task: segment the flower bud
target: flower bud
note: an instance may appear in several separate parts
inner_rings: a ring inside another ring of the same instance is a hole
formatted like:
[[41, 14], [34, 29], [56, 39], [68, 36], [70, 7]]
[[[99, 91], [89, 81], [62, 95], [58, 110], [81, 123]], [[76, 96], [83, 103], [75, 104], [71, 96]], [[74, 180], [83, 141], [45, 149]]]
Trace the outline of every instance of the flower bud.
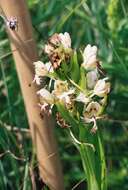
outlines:
[[89, 89], [93, 89], [95, 85], [98, 80], [98, 73], [96, 68], [95, 70], [93, 70], [87, 73], [87, 85]]
[[65, 32], [64, 34], [60, 33], [59, 35], [60, 41], [64, 48], [66, 49], [67, 48], [71, 48], [71, 39], [69, 33]]
[[97, 53], [97, 47], [95, 46], [91, 46], [89, 43], [84, 50], [83, 55], [83, 60], [84, 60], [83, 64], [82, 64], [85, 69], [89, 69], [96, 68], [97, 64], [97, 57], [96, 59]]
[[110, 92], [110, 83], [109, 82], [105, 82], [106, 78], [104, 79], [98, 80], [94, 88], [94, 94], [100, 97], [104, 97], [106, 95]]

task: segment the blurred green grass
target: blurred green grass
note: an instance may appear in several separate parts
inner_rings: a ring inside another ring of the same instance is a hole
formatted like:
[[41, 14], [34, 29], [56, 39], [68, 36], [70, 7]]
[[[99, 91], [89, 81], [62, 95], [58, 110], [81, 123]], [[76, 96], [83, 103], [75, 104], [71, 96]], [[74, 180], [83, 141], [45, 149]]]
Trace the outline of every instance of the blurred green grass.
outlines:
[[[28, 0], [28, 3], [33, 25], [35, 37], [40, 57], [42, 60], [42, 49], [49, 36], [56, 32], [62, 32], [66, 31], [70, 33], [72, 40], [72, 45], [74, 48], [83, 47], [89, 43], [98, 45], [99, 51], [99, 56], [103, 62], [103, 66], [107, 72], [111, 81], [112, 87], [107, 109], [107, 118], [100, 122], [98, 126], [102, 128], [108, 169], [108, 190], [128, 190], [128, 153], [127, 149], [128, 143], [128, 37], [128, 5], [127, 0], [96, 0], [98, 1], [90, 0], [86, 1], [74, 0]], [[42, 185], [38, 179], [37, 163], [34, 157], [34, 152], [31, 145], [31, 140], [27, 134], [20, 131], [21, 128], [28, 128], [28, 125], [22, 97], [14, 63], [10, 50], [9, 42], [6, 34], [4, 25], [2, 20], [0, 20], [0, 104], [0, 177], [0, 189], [3, 190], [21, 190], [19, 189], [28, 190], [32, 189], [31, 178], [29, 170], [31, 166], [35, 174], [37, 189], [41, 189]], [[72, 189], [74, 185], [84, 178], [82, 167], [78, 153], [72, 145], [62, 129], [56, 128], [55, 132], [58, 140], [61, 159], [63, 164], [63, 168], [65, 176], [65, 181], [66, 189], [68, 190]], [[19, 134], [13, 131], [13, 126], [16, 126], [19, 130]], [[7, 130], [7, 125], [12, 126], [12, 131]], [[7, 150], [11, 151], [17, 158], [8, 152], [6, 153]], [[80, 185], [75, 189], [81, 189]], [[23, 158], [26, 160], [19, 160], [19, 158]], [[1, 154], [5, 152], [5, 156]], [[33, 157], [34, 159], [32, 164]]]

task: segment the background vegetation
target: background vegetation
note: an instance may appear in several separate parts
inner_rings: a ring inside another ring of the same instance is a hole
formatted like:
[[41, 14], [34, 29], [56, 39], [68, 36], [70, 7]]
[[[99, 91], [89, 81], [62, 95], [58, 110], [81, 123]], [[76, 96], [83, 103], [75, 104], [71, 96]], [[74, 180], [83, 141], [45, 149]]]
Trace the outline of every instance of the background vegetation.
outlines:
[[[33, 25], [35, 38], [36, 39], [40, 57], [43, 61], [43, 46], [49, 36], [56, 32], [62, 32], [66, 31], [70, 33], [72, 40], [72, 44], [74, 48], [83, 47], [89, 43], [98, 45], [99, 51], [99, 56], [103, 62], [103, 66], [107, 72], [110, 78], [112, 84], [112, 88], [107, 109], [107, 116], [98, 124], [102, 129], [106, 155], [106, 159], [108, 170], [108, 190], [128, 190], [128, 153], [127, 149], [128, 145], [128, 5], [127, 0], [90, 0], [86, 1], [74, 0], [28, 0], [28, 3]], [[22, 97], [16, 72], [15, 67], [10, 50], [9, 41], [6, 34], [4, 24], [1, 18], [0, 23], [0, 105], [0, 189], [3, 190], [28, 190], [32, 189], [32, 174], [35, 174], [35, 180], [37, 189], [45, 188], [38, 178], [37, 164], [36, 159], [33, 158], [33, 152], [30, 139], [27, 120]], [[63, 129], [56, 127], [55, 132], [58, 140], [60, 155], [63, 165], [63, 169], [65, 176], [65, 184], [67, 190], [73, 189], [84, 189], [85, 182], [81, 182], [84, 180], [84, 176], [78, 152], [70, 142]], [[75, 183], [78, 186], [75, 188]], [[78, 183], [81, 181], [80, 186]]]

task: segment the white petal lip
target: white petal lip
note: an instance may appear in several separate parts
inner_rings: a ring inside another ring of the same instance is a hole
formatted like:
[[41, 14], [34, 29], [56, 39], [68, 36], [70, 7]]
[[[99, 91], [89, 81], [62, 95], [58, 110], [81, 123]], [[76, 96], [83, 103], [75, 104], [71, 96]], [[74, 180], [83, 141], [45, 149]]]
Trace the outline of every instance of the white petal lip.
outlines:
[[64, 34], [62, 33], [59, 34], [59, 37], [61, 42], [65, 49], [66, 48], [71, 48], [71, 39], [69, 33], [65, 32]]
[[49, 91], [44, 88], [42, 89], [38, 91], [37, 90], [37, 94], [41, 96], [42, 100], [46, 103], [50, 104], [54, 104], [54, 97]]
[[76, 101], [85, 103], [85, 104], [89, 102], [89, 98], [87, 98], [84, 94], [80, 92], [81, 93], [77, 96]]
[[85, 122], [86, 123], [93, 123], [93, 126], [91, 130], [92, 133], [96, 133], [97, 129], [98, 129], [96, 121], [96, 118], [95, 117], [89, 118], [83, 118], [82, 116], [82, 118]]
[[68, 90], [70, 91], [64, 92], [59, 96], [64, 96], [62, 97], [66, 96], [65, 97], [70, 95], [73, 94], [74, 94], [75, 90], [73, 89]]
[[97, 64], [97, 57], [96, 59], [97, 55], [97, 47], [95, 46], [91, 46], [89, 43], [85, 48], [83, 54], [83, 60], [84, 58], [83, 66], [87, 69], [95, 68]]
[[40, 85], [41, 84], [41, 80], [39, 76], [37, 75], [35, 75], [33, 82], [36, 82], [37, 85]]

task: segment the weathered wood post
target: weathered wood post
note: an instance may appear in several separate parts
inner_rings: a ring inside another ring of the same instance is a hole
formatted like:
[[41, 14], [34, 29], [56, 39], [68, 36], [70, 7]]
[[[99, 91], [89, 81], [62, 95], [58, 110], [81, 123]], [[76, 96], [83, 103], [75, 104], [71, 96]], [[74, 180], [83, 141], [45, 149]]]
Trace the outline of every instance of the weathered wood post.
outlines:
[[33, 62], [38, 60], [38, 58], [35, 43], [33, 39], [31, 22], [27, 7], [25, 0], [0, 0], [0, 5], [3, 11], [7, 18], [12, 17], [12, 16], [17, 18], [19, 26], [17, 31], [12, 31], [11, 29], [7, 29], [10, 40], [11, 47], [13, 54], [19, 79], [22, 92], [24, 100], [28, 118], [30, 128], [32, 136], [33, 141], [33, 145], [36, 149], [37, 157], [39, 165], [40, 174], [44, 182], [48, 185], [51, 190], [64, 190], [63, 181], [63, 177], [61, 169], [61, 165], [59, 160], [55, 137], [54, 139], [53, 125], [50, 118], [44, 117], [43, 120], [40, 116], [40, 110], [37, 105], [38, 101], [36, 94], [37, 89], [34, 84], [30, 86], [34, 76]]

